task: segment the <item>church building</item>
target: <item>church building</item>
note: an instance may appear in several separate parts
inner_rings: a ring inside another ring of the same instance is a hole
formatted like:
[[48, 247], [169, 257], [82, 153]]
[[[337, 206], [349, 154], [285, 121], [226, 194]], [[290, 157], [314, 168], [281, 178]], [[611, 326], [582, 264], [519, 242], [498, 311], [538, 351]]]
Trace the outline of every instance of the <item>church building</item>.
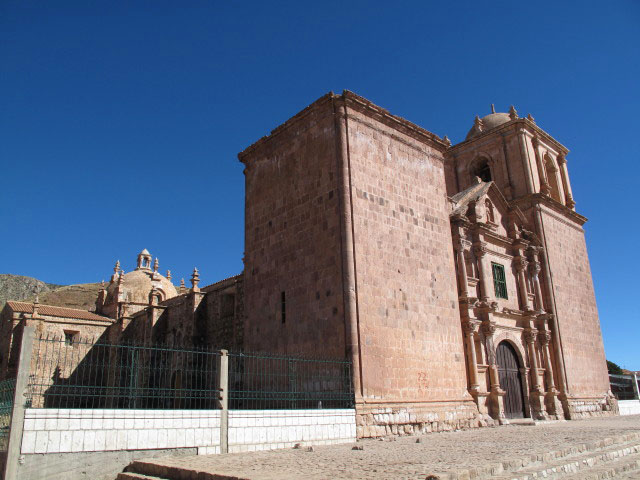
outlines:
[[[570, 419], [617, 413], [616, 403], [611, 393], [583, 228], [586, 218], [576, 212], [567, 166], [568, 149], [539, 127], [531, 115], [520, 117], [513, 106], [508, 112], [476, 117], [466, 138], [457, 145], [385, 110], [349, 91], [325, 95], [239, 154], [245, 169], [245, 242], [244, 271], [239, 275], [202, 288], [195, 269], [189, 288], [172, 284], [170, 273], [163, 277], [148, 251], [139, 253], [135, 270], [125, 274], [117, 263], [110, 281], [98, 296], [92, 325], [106, 325], [102, 333], [111, 341], [125, 339], [148, 343], [214, 345], [222, 348], [295, 354], [319, 354], [350, 359], [359, 438], [506, 423], [513, 418]], [[30, 304], [8, 303], [3, 312], [3, 338], [19, 338], [21, 325], [49, 322]], [[2, 372], [11, 368], [10, 340], [3, 350]], [[55, 328], [68, 329], [59, 318]]]

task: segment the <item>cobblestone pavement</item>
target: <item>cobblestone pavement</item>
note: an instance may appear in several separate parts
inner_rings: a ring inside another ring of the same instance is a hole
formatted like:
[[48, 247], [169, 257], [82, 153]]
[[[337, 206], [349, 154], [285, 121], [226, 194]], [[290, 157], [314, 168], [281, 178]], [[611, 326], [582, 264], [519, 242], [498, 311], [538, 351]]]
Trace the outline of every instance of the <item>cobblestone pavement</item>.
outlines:
[[[640, 415], [632, 416], [589, 419], [532, 426], [516, 425], [414, 436], [401, 437], [393, 441], [364, 440], [357, 443], [364, 450], [352, 450], [353, 444], [312, 447], [314, 451], [307, 451], [303, 448], [248, 453], [155, 459], [154, 463], [183, 467], [208, 472], [248, 478], [253, 480], [332, 479], [348, 480], [365, 479], [424, 480], [427, 474], [434, 474], [540, 454], [606, 438], [640, 431]], [[620, 478], [639, 478], [636, 471], [634, 476]]]

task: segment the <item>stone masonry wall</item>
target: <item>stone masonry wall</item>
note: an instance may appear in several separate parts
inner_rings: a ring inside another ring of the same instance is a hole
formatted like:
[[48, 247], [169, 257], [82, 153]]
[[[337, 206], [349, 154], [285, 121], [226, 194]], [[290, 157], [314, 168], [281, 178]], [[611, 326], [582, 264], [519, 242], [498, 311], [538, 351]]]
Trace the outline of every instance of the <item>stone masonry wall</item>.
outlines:
[[[406, 420], [399, 423], [421, 428], [433, 422], [454, 425], [461, 419], [471, 419], [478, 413], [466, 391], [467, 384], [451, 237], [449, 224], [442, 154], [434, 147], [410, 137], [352, 107], [348, 112], [348, 134], [351, 169], [356, 274], [364, 405], [358, 406], [359, 420], [364, 436], [378, 435], [402, 416]], [[372, 405], [394, 418], [394, 422], [381, 423], [378, 413], [368, 412]], [[415, 402], [421, 411], [437, 412], [434, 419], [420, 419]]]
[[543, 207], [542, 216], [553, 282], [559, 326], [565, 363], [569, 396], [578, 398], [587, 397], [604, 397], [610, 388], [605, 357], [592, 280], [583, 229], [549, 209]]
[[246, 313], [244, 343], [246, 349], [293, 353], [310, 353], [341, 357], [345, 356], [343, 301], [341, 273], [340, 226], [336, 156], [335, 129], [331, 98], [325, 96], [281, 126], [268, 137], [238, 155], [246, 165], [245, 244], [245, 309]]

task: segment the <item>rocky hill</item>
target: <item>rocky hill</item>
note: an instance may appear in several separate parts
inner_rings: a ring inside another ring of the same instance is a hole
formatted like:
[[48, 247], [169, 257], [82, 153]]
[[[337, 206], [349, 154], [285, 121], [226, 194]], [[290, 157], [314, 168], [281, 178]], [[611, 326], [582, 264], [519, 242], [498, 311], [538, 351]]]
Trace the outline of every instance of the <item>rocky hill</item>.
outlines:
[[31, 277], [7, 274], [0, 274], [0, 310], [4, 307], [5, 302], [9, 300], [20, 301], [33, 301], [37, 291], [40, 303], [44, 304], [95, 311], [95, 301], [100, 287], [100, 283], [93, 283], [64, 286], [47, 283]]

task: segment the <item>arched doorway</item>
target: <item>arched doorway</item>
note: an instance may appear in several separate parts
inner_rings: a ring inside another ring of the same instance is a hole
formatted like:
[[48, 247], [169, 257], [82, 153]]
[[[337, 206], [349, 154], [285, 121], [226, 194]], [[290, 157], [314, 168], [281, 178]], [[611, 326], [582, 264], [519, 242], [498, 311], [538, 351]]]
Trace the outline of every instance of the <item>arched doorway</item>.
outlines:
[[498, 346], [496, 352], [496, 359], [498, 368], [500, 388], [506, 392], [504, 399], [504, 413], [507, 418], [524, 418], [524, 405], [522, 389], [522, 380], [520, 370], [520, 366], [516, 352], [512, 345], [508, 341], [503, 341]]

